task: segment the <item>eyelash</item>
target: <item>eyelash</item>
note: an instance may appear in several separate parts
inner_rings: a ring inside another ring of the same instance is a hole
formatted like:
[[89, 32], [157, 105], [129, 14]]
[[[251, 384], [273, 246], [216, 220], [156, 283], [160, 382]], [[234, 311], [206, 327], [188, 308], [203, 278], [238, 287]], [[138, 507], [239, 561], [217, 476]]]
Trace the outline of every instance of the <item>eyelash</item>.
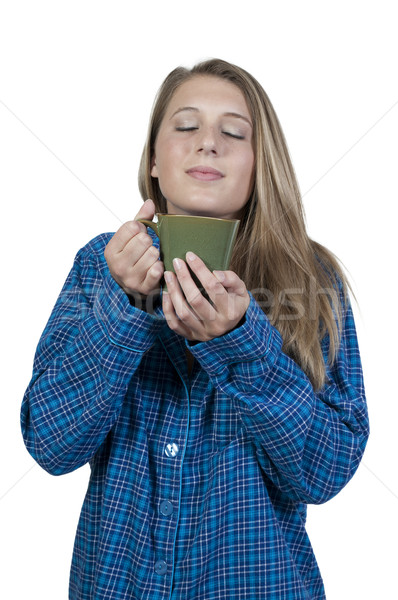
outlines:
[[[186, 132], [193, 131], [199, 129], [196, 127], [176, 127], [176, 131]], [[222, 131], [223, 134], [238, 140], [242, 140], [246, 139], [242, 136], [230, 133], [231, 132]]]

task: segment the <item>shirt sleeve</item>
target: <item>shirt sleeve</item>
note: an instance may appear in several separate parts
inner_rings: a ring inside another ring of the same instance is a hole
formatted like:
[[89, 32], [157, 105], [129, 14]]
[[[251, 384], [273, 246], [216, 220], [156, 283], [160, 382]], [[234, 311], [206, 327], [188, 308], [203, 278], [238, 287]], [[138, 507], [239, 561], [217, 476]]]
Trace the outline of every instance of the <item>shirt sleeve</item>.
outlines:
[[39, 342], [34, 359], [33, 375], [23, 399], [21, 413], [21, 426], [26, 447], [35, 460], [46, 470], [55, 475], [70, 472], [88, 462], [102, 443], [118, 417], [129, 382], [143, 355], [152, 346], [162, 324], [162, 320], [131, 306], [126, 295], [113, 279], [103, 259], [103, 247], [100, 253], [94, 251], [91, 243], [79, 252]]
[[[252, 297], [243, 325], [222, 337], [190, 346], [190, 350], [208, 373], [216, 387], [229, 396], [256, 448], [259, 462], [266, 476], [283, 492], [296, 501], [308, 503], [321, 503], [327, 501], [340, 491], [356, 471], [364, 451], [369, 433], [368, 417], [359, 351], [351, 306], [346, 305], [341, 342], [337, 359], [331, 368], [327, 367], [327, 382], [319, 392], [315, 392], [308, 378], [295, 362], [282, 352], [282, 338]], [[327, 363], [328, 341], [326, 337], [323, 342], [324, 358]]]

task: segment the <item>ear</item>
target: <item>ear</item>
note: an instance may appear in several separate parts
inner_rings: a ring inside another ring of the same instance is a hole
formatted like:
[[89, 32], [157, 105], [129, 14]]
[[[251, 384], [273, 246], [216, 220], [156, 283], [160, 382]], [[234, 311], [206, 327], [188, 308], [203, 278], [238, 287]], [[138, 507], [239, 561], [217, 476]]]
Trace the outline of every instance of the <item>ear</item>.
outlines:
[[156, 159], [155, 154], [152, 158], [151, 163], [151, 171], [150, 173], [152, 177], [157, 178], [158, 178], [158, 172], [156, 164]]

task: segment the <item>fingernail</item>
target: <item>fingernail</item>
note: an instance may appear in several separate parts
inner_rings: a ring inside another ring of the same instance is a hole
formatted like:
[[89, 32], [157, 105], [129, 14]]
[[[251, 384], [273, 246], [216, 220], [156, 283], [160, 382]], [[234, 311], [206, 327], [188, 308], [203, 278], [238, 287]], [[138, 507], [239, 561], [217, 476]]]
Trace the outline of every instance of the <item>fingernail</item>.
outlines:
[[173, 278], [171, 272], [167, 271], [164, 272], [164, 277], [166, 282], [169, 283], [171, 282]]
[[214, 276], [221, 282], [225, 280], [225, 274], [221, 271], [215, 271], [217, 270], [213, 271]]
[[197, 257], [193, 252], [189, 251], [190, 252], [187, 252], [186, 256], [187, 260], [191, 262], [194, 261]]
[[180, 270], [182, 266], [180, 259], [176, 258], [174, 259], [173, 260], [173, 265], [176, 270]]

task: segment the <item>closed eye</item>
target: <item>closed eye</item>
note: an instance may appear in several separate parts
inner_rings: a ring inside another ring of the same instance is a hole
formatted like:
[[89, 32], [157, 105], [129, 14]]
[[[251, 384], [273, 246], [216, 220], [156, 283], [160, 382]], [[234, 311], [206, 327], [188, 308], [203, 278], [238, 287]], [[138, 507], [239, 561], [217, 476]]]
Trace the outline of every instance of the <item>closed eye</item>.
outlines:
[[[194, 131], [199, 129], [199, 127], [192, 126], [190, 127], [185, 127], [179, 126], [175, 128], [177, 132], [178, 131], [183, 132], [187, 132]], [[242, 135], [232, 133], [227, 131], [222, 131], [223, 134], [238, 140], [243, 140], [246, 138]]]
[[244, 136], [236, 134], [231, 133], [226, 131], [221, 132], [228, 136], [236, 139], [243, 140], [245, 139]]

